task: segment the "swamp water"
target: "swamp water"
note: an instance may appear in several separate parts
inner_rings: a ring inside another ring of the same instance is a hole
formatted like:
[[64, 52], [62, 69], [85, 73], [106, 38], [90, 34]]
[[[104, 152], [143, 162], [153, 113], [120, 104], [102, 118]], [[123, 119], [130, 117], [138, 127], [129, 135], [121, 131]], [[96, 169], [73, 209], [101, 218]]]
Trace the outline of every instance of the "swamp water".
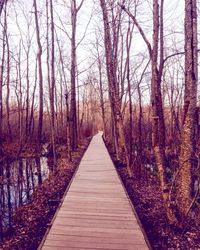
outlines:
[[0, 242], [3, 238], [3, 235], [6, 230], [12, 226], [12, 215], [15, 210], [20, 206], [30, 201], [31, 195], [36, 187], [40, 184], [46, 179], [48, 178], [50, 169], [47, 162], [48, 161], [46, 157], [42, 157], [38, 158], [23, 158], [16, 160], [12, 162], [4, 161], [6, 162], [0, 163], [0, 170]]

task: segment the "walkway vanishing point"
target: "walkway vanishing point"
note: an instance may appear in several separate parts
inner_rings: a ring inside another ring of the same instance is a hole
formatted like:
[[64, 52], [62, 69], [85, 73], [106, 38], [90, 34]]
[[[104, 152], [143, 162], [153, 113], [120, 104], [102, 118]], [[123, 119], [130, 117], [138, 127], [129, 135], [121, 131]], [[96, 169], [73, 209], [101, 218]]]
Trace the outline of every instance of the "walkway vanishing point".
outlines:
[[69, 250], [103, 249], [114, 250], [145, 250], [149, 249], [130, 202], [126, 194], [116, 171], [108, 153], [102, 138], [102, 133], [98, 133], [92, 140], [82, 159], [78, 169], [60, 208], [56, 215], [51, 227], [46, 237], [43, 241], [41, 249], [46, 250], [64, 249]]

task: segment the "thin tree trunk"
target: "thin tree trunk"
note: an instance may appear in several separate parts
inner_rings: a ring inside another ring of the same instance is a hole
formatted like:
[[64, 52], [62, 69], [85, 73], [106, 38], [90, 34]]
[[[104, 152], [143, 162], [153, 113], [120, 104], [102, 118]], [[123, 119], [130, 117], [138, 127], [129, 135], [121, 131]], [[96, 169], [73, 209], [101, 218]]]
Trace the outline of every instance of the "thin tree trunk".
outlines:
[[33, 0], [34, 11], [36, 30], [36, 34], [38, 50], [37, 55], [38, 64], [39, 82], [39, 109], [38, 128], [38, 143], [37, 150], [39, 154], [40, 150], [42, 139], [43, 120], [43, 81], [42, 62], [42, 48], [40, 40], [40, 34], [38, 17], [37, 2], [37, 0]]
[[[50, 100], [51, 118], [51, 131], [52, 143], [53, 157], [54, 167], [56, 167], [56, 160], [55, 141], [55, 111], [54, 107], [55, 91], [55, 51], [54, 40], [55, 42], [54, 35], [54, 24], [53, 9], [53, 5], [52, 0], [50, 0], [50, 11], [51, 29], [51, 67], [51, 87], [50, 92], [51, 92], [50, 96]], [[48, 6], [47, 7], [48, 9]]]
[[29, 48], [27, 53], [26, 51], [27, 66], [26, 67], [26, 78], [27, 86], [26, 93], [27, 91], [26, 98], [26, 140], [27, 140], [29, 133], [29, 111], [30, 105], [29, 103], [30, 99], [29, 101], [30, 95], [30, 87], [29, 72]]
[[[7, 32], [6, 31], [6, 36], [7, 52], [7, 87], [6, 104], [7, 118], [8, 134], [10, 141], [11, 143], [12, 141], [12, 132], [10, 122], [10, 109], [9, 105], [10, 91], [10, 52], [9, 41]], [[7, 26], [6, 24], [6, 28], [7, 30]]]
[[[5, 55], [6, 41], [5, 43], [6, 37], [6, 12], [5, 10], [4, 23], [3, 35], [2, 44], [2, 55], [0, 69], [0, 156], [4, 155], [3, 154], [2, 144], [3, 140], [2, 135], [3, 117], [3, 86], [4, 68], [5, 59]], [[3, 9], [3, 5], [2, 3], [2, 7]], [[1, 8], [0, 10], [1, 12]]]
[[72, 0], [71, 3], [71, 20], [72, 28], [71, 47], [71, 72], [70, 70], [71, 76], [71, 97], [70, 116], [70, 125], [71, 143], [71, 147], [73, 151], [77, 149], [78, 145], [78, 140], [77, 123], [77, 119], [76, 100], [76, 75], [77, 71], [76, 62], [76, 31], [77, 13], [76, 0]]
[[30, 140], [31, 139], [33, 138], [34, 128], [34, 109], [35, 95], [37, 83], [37, 61], [36, 59], [35, 72], [35, 81], [32, 97], [32, 101], [30, 113], [29, 120], [29, 124], [28, 128]]
[[102, 64], [100, 56], [99, 49], [98, 40], [96, 43], [97, 52], [98, 60], [98, 68], [99, 78], [99, 82], [100, 98], [101, 110], [102, 114], [103, 126], [104, 136], [106, 139], [106, 128], [105, 111], [104, 99], [103, 88], [102, 71]]
[[67, 145], [67, 157], [70, 162], [72, 159], [71, 148], [70, 133], [70, 125], [69, 121], [70, 117], [69, 111], [68, 96], [69, 96], [67, 92], [65, 95], [66, 105], [66, 126], [67, 130], [66, 128]]

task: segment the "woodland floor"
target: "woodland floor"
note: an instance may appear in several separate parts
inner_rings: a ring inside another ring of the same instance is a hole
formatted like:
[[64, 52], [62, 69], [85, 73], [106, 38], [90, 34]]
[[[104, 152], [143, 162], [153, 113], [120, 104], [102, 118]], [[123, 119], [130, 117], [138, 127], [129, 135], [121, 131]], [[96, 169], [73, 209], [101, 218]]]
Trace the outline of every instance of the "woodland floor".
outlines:
[[128, 178], [126, 167], [124, 167], [116, 161], [115, 156], [112, 152], [111, 147], [108, 147], [109, 152], [110, 150], [111, 157], [122, 180], [132, 202], [135, 208], [144, 229], [151, 245], [153, 250], [200, 250], [200, 222], [197, 227], [195, 222], [190, 219], [187, 225], [184, 229], [179, 229], [169, 226], [167, 222], [161, 195], [160, 189], [156, 177], [151, 177], [149, 174], [148, 182], [144, 180], [132, 179]]
[[[73, 156], [73, 162], [69, 164], [65, 157], [66, 151], [64, 146], [60, 147], [59, 153], [60, 157], [58, 161], [58, 171], [54, 172], [44, 183], [35, 190], [32, 196], [32, 202], [28, 203], [17, 210], [14, 216], [14, 225], [12, 229], [1, 247], [6, 250], [15, 249], [31, 250], [37, 249], [55, 213], [75, 171], [89, 143], [87, 139]], [[195, 225], [192, 221], [190, 221], [184, 231], [168, 226], [162, 200], [161, 194], [157, 180], [153, 177], [149, 176], [148, 181], [135, 179], [129, 179], [127, 175], [126, 167], [124, 167], [115, 160], [115, 156], [112, 152], [111, 148], [109, 148], [110, 153], [119, 174], [130, 197], [153, 249], [156, 250], [200, 250], [200, 226]]]
[[73, 160], [70, 164], [65, 157], [66, 153], [66, 148], [63, 146], [59, 148], [59, 152], [60, 158], [58, 159], [57, 170], [49, 176], [49, 178], [43, 182], [40, 186], [37, 187], [32, 196], [32, 200], [27, 204], [17, 209], [14, 215], [14, 224], [12, 230], [9, 231], [7, 236], [4, 241], [3, 245], [0, 245], [0, 248], [4, 249], [8, 249], [31, 250], [37, 249], [59, 205], [62, 200], [64, 194], [82, 157], [89, 144], [89, 139], [85, 141], [73, 155]]

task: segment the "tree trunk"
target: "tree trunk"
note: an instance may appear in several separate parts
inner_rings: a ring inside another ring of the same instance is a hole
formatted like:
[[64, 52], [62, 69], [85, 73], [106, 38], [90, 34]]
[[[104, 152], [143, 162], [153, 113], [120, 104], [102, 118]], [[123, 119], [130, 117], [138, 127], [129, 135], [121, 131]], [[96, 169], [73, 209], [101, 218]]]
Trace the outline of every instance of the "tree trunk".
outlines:
[[77, 13], [76, 0], [72, 0], [71, 3], [71, 20], [72, 28], [71, 47], [71, 72], [70, 70], [71, 76], [71, 97], [70, 116], [70, 125], [71, 143], [71, 147], [73, 151], [77, 149], [78, 145], [78, 140], [77, 123], [77, 119], [76, 100], [76, 75], [77, 71], [76, 62], [76, 31]]
[[108, 14], [105, 0], [100, 0], [103, 15], [104, 27], [104, 42], [105, 46], [106, 62], [107, 74], [109, 89], [109, 95], [112, 112], [114, 120], [115, 132], [115, 136], [117, 141], [116, 145], [118, 148], [119, 155], [122, 161], [126, 163], [129, 176], [132, 176], [132, 172], [129, 164], [129, 160], [128, 151], [125, 139], [125, 135], [122, 116], [121, 112], [121, 108], [118, 89], [117, 84], [117, 78], [115, 69], [116, 69], [114, 64], [113, 66], [113, 60], [112, 47], [110, 29]]
[[[163, 108], [161, 88], [162, 75], [163, 67], [163, 0], [161, 1], [160, 14], [159, 18], [159, 7], [158, 0], [153, 0], [153, 45], [151, 58], [152, 64], [152, 72], [151, 91], [152, 113], [152, 142], [157, 166], [158, 170], [161, 189], [164, 202], [169, 223], [172, 224], [176, 223], [176, 218], [173, 210], [171, 206], [171, 203], [169, 195], [169, 186], [166, 173], [166, 168], [165, 143], [165, 128]], [[160, 61], [159, 70], [157, 66], [158, 62], [159, 40], [159, 27], [160, 29]]]
[[185, 92], [184, 101], [183, 120], [181, 134], [181, 141], [179, 161], [180, 166], [179, 173], [177, 193], [177, 203], [179, 211], [182, 216], [186, 216], [191, 204], [191, 190], [192, 178], [191, 173], [192, 169], [195, 150], [194, 139], [194, 131], [195, 113], [197, 102], [197, 84], [198, 78], [197, 67], [198, 63], [197, 50], [197, 11], [196, 0], [185, 0]]
[[[53, 157], [54, 167], [56, 167], [56, 159], [55, 142], [55, 111], [54, 107], [55, 91], [55, 51], [54, 40], [55, 42], [54, 35], [55, 31], [54, 30], [54, 24], [53, 9], [53, 5], [52, 0], [50, 0], [50, 11], [51, 29], [51, 67], [51, 79], [50, 98], [51, 116], [51, 131], [52, 143]], [[48, 6], [47, 7], [48, 9]]]
[[12, 132], [10, 122], [10, 109], [9, 105], [10, 91], [10, 52], [9, 41], [7, 31], [7, 24], [6, 27], [6, 36], [7, 52], [7, 88], [6, 103], [7, 119], [8, 134], [10, 141], [11, 143], [12, 141]]
[[[5, 10], [4, 23], [3, 35], [2, 44], [2, 53], [0, 69], [0, 156], [4, 155], [3, 154], [2, 144], [3, 140], [2, 135], [3, 117], [3, 83], [4, 71], [5, 55], [6, 41], [5, 43], [6, 37], [6, 12]], [[2, 4], [2, 9], [3, 7], [3, 2]], [[0, 10], [1, 11], [1, 8]], [[1, 15], [1, 12], [0, 13]]]
[[39, 109], [38, 128], [38, 147], [37, 149], [39, 153], [40, 149], [42, 138], [43, 119], [43, 81], [42, 62], [42, 48], [40, 40], [40, 34], [38, 17], [37, 2], [37, 0], [33, 0], [34, 11], [36, 30], [36, 34], [38, 49], [37, 56], [38, 64], [39, 82]]
[[[129, 153], [129, 166], [133, 165], [132, 164], [133, 158], [133, 112], [132, 97], [131, 88], [130, 69], [130, 53], [132, 38], [133, 28], [131, 31], [131, 25], [129, 20], [129, 24], [127, 33], [126, 42], [127, 61], [127, 83], [129, 102], [129, 144], [130, 148]], [[134, 174], [136, 174], [140, 179], [140, 166], [137, 166], [137, 169], [134, 170]]]
[[100, 99], [101, 110], [102, 114], [103, 128], [104, 134], [104, 138], [106, 138], [106, 127], [105, 112], [104, 97], [103, 88], [102, 71], [102, 64], [99, 51], [98, 39], [96, 43], [96, 44], [98, 65], [99, 82]]
[[0, 0], [0, 16], [1, 16], [4, 5], [5, 3], [6, 5], [7, 0]]
[[70, 129], [69, 116], [70, 118], [69, 109], [68, 98], [68, 94], [67, 92], [65, 96], [66, 104], [66, 126], [67, 130], [66, 128], [67, 145], [67, 157], [70, 162], [72, 160], [71, 149], [70, 133]]

